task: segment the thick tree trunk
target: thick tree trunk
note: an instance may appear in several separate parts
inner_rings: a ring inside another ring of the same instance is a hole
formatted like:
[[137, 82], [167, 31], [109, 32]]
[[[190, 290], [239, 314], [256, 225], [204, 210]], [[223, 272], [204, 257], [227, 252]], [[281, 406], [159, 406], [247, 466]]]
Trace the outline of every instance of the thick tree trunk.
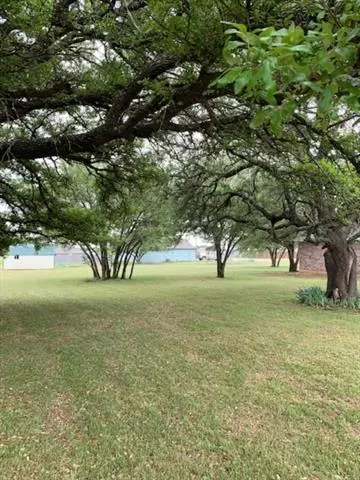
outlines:
[[326, 245], [326, 250], [324, 254], [324, 258], [327, 275], [327, 285], [326, 294], [328, 298], [343, 300], [350, 298], [357, 297], [358, 293], [357, 286], [357, 258], [355, 250], [347, 244], [347, 242], [343, 235], [337, 233], [331, 234], [331, 243]]
[[289, 261], [289, 271], [290, 273], [294, 273], [298, 271], [298, 267], [299, 259], [298, 255], [296, 252], [295, 245], [296, 244], [292, 243], [288, 245], [287, 244], [287, 249]]
[[217, 277], [220, 278], [224, 278], [225, 276], [225, 263], [220, 261], [217, 261]]

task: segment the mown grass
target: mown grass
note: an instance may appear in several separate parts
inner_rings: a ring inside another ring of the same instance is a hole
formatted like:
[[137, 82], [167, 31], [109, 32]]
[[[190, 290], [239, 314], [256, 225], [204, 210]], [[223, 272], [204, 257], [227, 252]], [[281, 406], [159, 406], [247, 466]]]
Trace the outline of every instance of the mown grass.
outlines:
[[360, 317], [354, 312], [317, 310], [294, 304], [294, 292], [301, 286], [322, 285], [323, 279], [300, 278], [255, 265], [230, 266], [225, 280], [214, 279], [214, 265], [192, 264], [140, 266], [132, 282], [111, 281], [107, 283], [88, 282], [89, 272], [82, 267], [49, 271], [1, 273], [0, 413], [0, 478], [28, 480], [177, 479], [219, 479], [330, 480], [360, 479]]

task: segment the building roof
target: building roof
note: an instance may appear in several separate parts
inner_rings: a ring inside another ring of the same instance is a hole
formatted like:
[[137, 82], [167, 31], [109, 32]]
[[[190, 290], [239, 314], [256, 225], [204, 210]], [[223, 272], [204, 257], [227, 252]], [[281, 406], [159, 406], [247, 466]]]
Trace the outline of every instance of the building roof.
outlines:
[[197, 248], [193, 246], [188, 240], [184, 239], [182, 239], [177, 245], [172, 248], [177, 249], [194, 249]]

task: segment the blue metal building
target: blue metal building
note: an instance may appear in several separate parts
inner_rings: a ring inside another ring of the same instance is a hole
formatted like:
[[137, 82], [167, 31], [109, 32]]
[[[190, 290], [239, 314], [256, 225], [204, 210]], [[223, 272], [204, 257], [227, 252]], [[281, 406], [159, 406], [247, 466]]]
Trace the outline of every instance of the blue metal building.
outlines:
[[55, 251], [55, 246], [49, 245], [43, 246], [38, 250], [35, 249], [34, 245], [30, 244], [25, 244], [19, 245], [10, 246], [9, 251], [7, 256], [44, 256], [49, 256], [54, 255]]
[[153, 263], [176, 262], [185, 262], [196, 261], [196, 248], [187, 241], [183, 240], [177, 245], [173, 247], [166, 250], [156, 251], [150, 251], [145, 254], [141, 259], [141, 263]]

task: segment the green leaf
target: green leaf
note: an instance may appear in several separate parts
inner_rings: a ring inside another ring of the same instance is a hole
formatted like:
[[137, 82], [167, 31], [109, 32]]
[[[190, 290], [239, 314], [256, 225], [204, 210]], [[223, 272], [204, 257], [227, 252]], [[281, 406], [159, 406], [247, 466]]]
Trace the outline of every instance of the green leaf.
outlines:
[[267, 122], [267, 121], [269, 117], [269, 111], [264, 109], [263, 110], [259, 110], [255, 115], [252, 121], [251, 120], [251, 125], [253, 128], [257, 128]]
[[269, 27], [264, 29], [263, 29], [259, 36], [261, 38], [268, 37], [272, 36], [272, 35], [275, 31], [274, 27]]
[[322, 111], [323, 112], [328, 111], [333, 99], [333, 95], [332, 90], [330, 86], [327, 86], [323, 91], [322, 97], [319, 104], [320, 111]]
[[234, 91], [236, 95], [237, 95], [243, 91], [243, 90], [248, 84], [251, 74], [251, 72], [247, 72], [249, 71], [245, 72], [236, 79], [234, 87]]
[[265, 90], [269, 90], [274, 87], [274, 82], [273, 80], [271, 66], [270, 61], [271, 60], [267, 59], [263, 62], [263, 64], [260, 70], [261, 73], [261, 77], [265, 87]]
[[270, 122], [271, 130], [272, 128], [273, 133], [277, 135], [279, 134], [281, 130], [282, 120], [282, 115], [280, 110], [274, 110]]
[[221, 23], [232, 26], [233, 27], [238, 31], [244, 33], [248, 32], [247, 31], [247, 26], [245, 24], [222, 21]]
[[232, 28], [230, 29], [228, 29], [225, 31], [225, 35], [230, 35], [237, 34], [240, 32], [236, 29]]
[[298, 44], [300, 45], [295, 45], [288, 48], [289, 51], [295, 52], [312, 53], [312, 49], [310, 45], [311, 44]]
[[287, 36], [289, 32], [288, 29], [284, 28], [281, 29], [273, 32], [272, 36], [283, 37]]
[[357, 27], [353, 29], [348, 33], [347, 40], [349, 41], [353, 40], [355, 38], [360, 36], [360, 27]]
[[232, 51], [238, 49], [239, 47], [244, 45], [244, 43], [240, 41], [228, 41], [225, 48], [230, 51]]
[[236, 67], [229, 70], [222, 76], [213, 82], [210, 86], [217, 86], [219, 87], [226, 86], [235, 82], [235, 81], [241, 74], [243, 70], [239, 67]]

